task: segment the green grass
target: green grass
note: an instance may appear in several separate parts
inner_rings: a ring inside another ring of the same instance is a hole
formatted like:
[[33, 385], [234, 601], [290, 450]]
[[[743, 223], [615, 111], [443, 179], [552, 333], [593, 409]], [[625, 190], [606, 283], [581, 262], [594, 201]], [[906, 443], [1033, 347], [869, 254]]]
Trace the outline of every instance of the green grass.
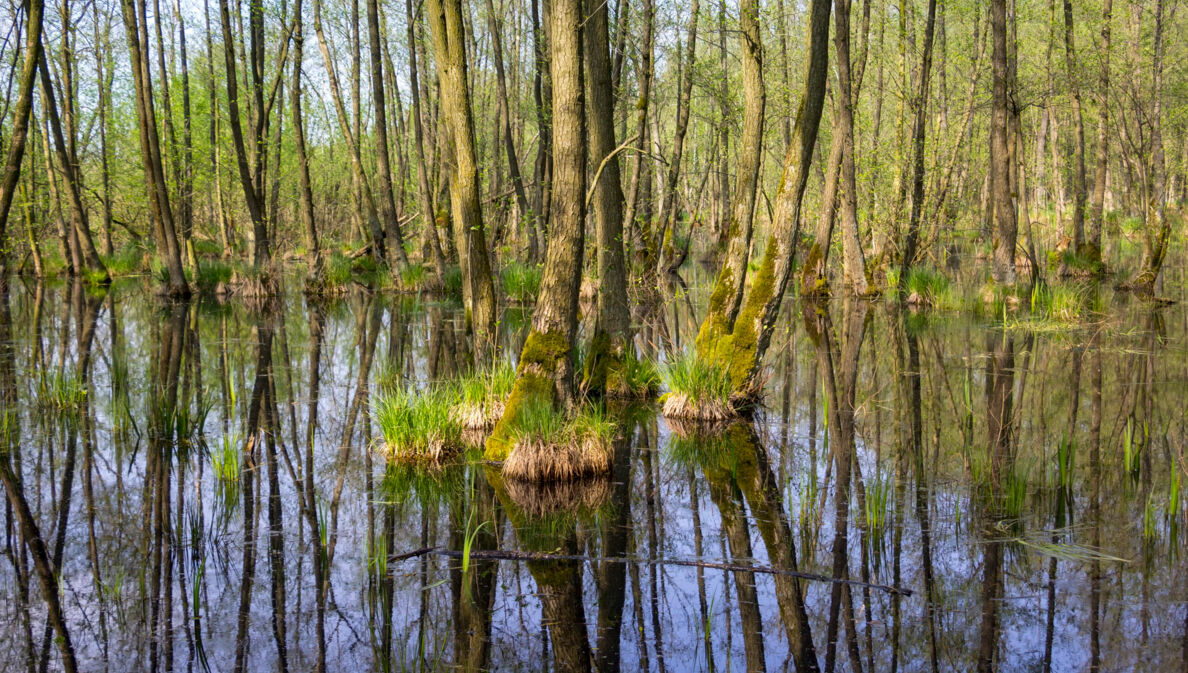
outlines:
[[495, 400], [503, 400], [510, 394], [516, 375], [515, 366], [508, 360], [502, 360], [490, 367], [478, 370], [458, 381], [459, 391], [464, 402], [477, 404]]
[[419, 289], [424, 285], [426, 274], [426, 270], [424, 266], [420, 264], [409, 264], [400, 272], [401, 280], [401, 287], [406, 290], [414, 290]]
[[143, 243], [130, 242], [113, 251], [112, 255], [108, 256], [103, 260], [110, 275], [114, 277], [134, 275], [142, 273], [146, 270], [145, 257], [147, 249]]
[[957, 286], [953, 284], [947, 276], [935, 270], [925, 268], [915, 267], [910, 270], [905, 284], [905, 290], [907, 294], [903, 299], [914, 296], [925, 305], [939, 311], [958, 311], [965, 308], [966, 303]]
[[626, 388], [639, 394], [651, 394], [658, 390], [662, 382], [660, 374], [654, 361], [640, 358], [635, 354], [634, 349], [629, 347], [626, 351], [621, 370], [622, 378]]
[[523, 303], [530, 303], [534, 301], [539, 290], [541, 278], [541, 267], [537, 265], [529, 265], [513, 261], [505, 265], [501, 271], [502, 283], [505, 295], [511, 300]]
[[199, 260], [194, 279], [199, 289], [206, 290], [212, 290], [222, 283], [229, 283], [235, 270], [231, 265], [219, 260]]
[[564, 443], [588, 439], [609, 442], [613, 440], [617, 425], [610, 417], [603, 406], [599, 404], [584, 405], [571, 417], [545, 400], [531, 400], [522, 407], [511, 429], [512, 436], [518, 439], [530, 439], [547, 443]]
[[414, 454], [427, 450], [434, 440], [440, 441], [444, 447], [453, 449], [461, 446], [461, 429], [451, 416], [450, 412], [454, 399], [448, 387], [435, 385], [420, 389], [414, 389], [407, 386], [399, 387], [378, 396], [374, 405], [375, 418], [380, 428], [383, 439], [388, 449], [399, 454]]
[[691, 349], [662, 364], [659, 369], [659, 377], [669, 392], [682, 394], [691, 400], [705, 401], [712, 400], [727, 403], [733, 390], [728, 372], [715, 364], [702, 359]]

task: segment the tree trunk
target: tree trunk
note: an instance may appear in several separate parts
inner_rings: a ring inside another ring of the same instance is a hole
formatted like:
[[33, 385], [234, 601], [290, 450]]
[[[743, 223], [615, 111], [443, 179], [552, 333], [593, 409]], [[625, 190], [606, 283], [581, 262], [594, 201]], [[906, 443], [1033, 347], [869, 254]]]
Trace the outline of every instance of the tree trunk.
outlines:
[[[649, 105], [652, 81], [654, 76], [653, 50], [655, 13], [654, 0], [644, 0], [643, 12], [644, 16], [643, 33], [639, 50], [639, 62], [637, 66], [638, 98], [635, 104], [636, 116], [635, 121], [637, 146], [646, 147]], [[645, 152], [636, 151], [632, 154], [631, 165], [631, 180], [627, 196], [624, 223], [628, 230], [628, 240], [640, 247], [635, 250], [637, 258], [650, 237], [650, 222], [644, 221], [639, 226], [640, 236], [633, 235], [637, 226], [637, 212], [642, 192], [646, 190], [642, 177], [645, 170]]]
[[477, 338], [485, 339], [494, 333], [496, 316], [494, 291], [480, 201], [478, 169], [475, 150], [473, 117], [467, 79], [467, 67], [461, 0], [428, 0], [427, 4], [434, 43], [442, 97], [442, 112], [452, 135], [453, 157], [450, 184], [452, 211], [461, 263], [468, 325]]
[[420, 205], [427, 246], [431, 255], [436, 276], [435, 283], [440, 289], [446, 270], [446, 263], [437, 230], [437, 224], [427, 165], [429, 158], [426, 152], [424, 137], [424, 127], [418, 68], [418, 55], [416, 26], [419, 25], [419, 16], [413, 12], [412, 0], [404, 0], [406, 2], [410, 84], [415, 147], [417, 162], [417, 194]]
[[927, 101], [932, 63], [932, 55], [936, 20], [937, 0], [929, 0], [922, 55], [919, 86], [912, 101], [914, 116], [912, 135], [913, 156], [912, 200], [907, 231], [903, 248], [903, 259], [898, 284], [901, 295], [905, 289], [909, 273], [916, 257], [924, 197], [925, 167], [924, 163], [925, 139], [927, 124]]
[[302, 113], [302, 71], [304, 60], [304, 41], [302, 8], [304, 0], [296, 0], [294, 24], [294, 45], [295, 51], [290, 95], [294, 142], [298, 167], [300, 199], [299, 208], [304, 229], [307, 261], [309, 266], [308, 279], [316, 285], [320, 280], [322, 272], [322, 262], [315, 216], [312, 190], [305, 138], [305, 131]]
[[394, 195], [394, 188], [390, 163], [387, 118], [387, 108], [379, 30], [378, 0], [366, 0], [370, 63], [370, 74], [375, 122], [375, 151], [381, 201], [382, 218], [385, 226], [386, 244], [391, 269], [394, 273], [399, 268], [407, 267], [409, 263], [398, 218], [398, 210]]
[[736, 394], [751, 400], [760, 393], [757, 381], [793, 268], [803, 199], [816, 142], [824, 100], [827, 73], [830, 5], [829, 0], [811, 0], [808, 18], [808, 38], [803, 97], [793, 130], [792, 141], [786, 151], [780, 189], [775, 202], [770, 236], [764, 255], [731, 333], [718, 339], [708, 356], [727, 371]]
[[1072, 7], [1071, 0], [1064, 0], [1063, 7], [1066, 74], [1071, 90], [1074, 127], [1074, 157], [1073, 176], [1074, 208], [1071, 237], [1073, 250], [1079, 255], [1084, 251], [1086, 187], [1085, 146], [1083, 117], [1081, 103], [1081, 91], [1076, 70], [1076, 56]]
[[533, 325], [521, 354], [516, 381], [507, 401], [504, 414], [486, 444], [485, 457], [490, 460], [506, 460], [511, 448], [511, 429], [526, 405], [540, 400], [570, 409], [576, 402], [573, 375], [579, 292], [583, 257], [586, 185], [586, 113], [583, 80], [583, 13], [581, 0], [553, 0], [550, 19], [550, 67], [552, 88], [554, 175], [549, 242], [539, 295], [533, 317]]
[[1129, 283], [1137, 293], [1149, 295], [1153, 293], [1160, 274], [1171, 236], [1171, 224], [1166, 214], [1167, 188], [1167, 171], [1162, 136], [1163, 54], [1163, 20], [1164, 0], [1156, 0], [1154, 14], [1154, 37], [1152, 67], [1152, 86], [1150, 118], [1150, 152], [1145, 183], [1145, 196], [1144, 248], [1142, 261], [1138, 273]]
[[25, 12], [26, 35], [23, 61], [18, 82], [18, 96], [13, 111], [13, 117], [3, 175], [0, 179], [0, 288], [6, 288], [8, 280], [8, 252], [6, 232], [8, 218], [18, 182], [26, 144], [33, 102], [33, 93], [42, 52], [41, 43], [43, 20], [43, 0], [25, 0], [22, 4]]
[[1011, 188], [1011, 168], [1009, 156], [1009, 113], [1011, 89], [1008, 47], [1007, 0], [991, 0], [993, 87], [993, 101], [991, 121], [990, 164], [991, 188], [991, 205], [994, 215], [994, 233], [993, 278], [996, 283], [1005, 285], [1014, 284], [1016, 277], [1014, 260], [1017, 234], [1017, 215]]
[[[534, 216], [528, 202], [515, 145], [512, 123], [512, 114], [507, 89], [502, 40], [502, 23], [496, 16], [493, 0], [486, 0], [488, 30], [491, 34], [494, 62], [496, 70], [496, 81], [499, 104], [504, 111], [500, 132], [501, 132], [511, 180], [521, 221], [525, 221]], [[601, 9], [605, 14], [605, 3]], [[534, 228], [530, 226], [530, 231]]]
[[740, 5], [740, 48], [744, 94], [743, 134], [739, 146], [736, 187], [731, 208], [726, 256], [716, 279], [708, 308], [697, 338], [698, 354], [707, 358], [716, 341], [733, 330], [744, 293], [753, 228], [753, 219], [761, 160], [766, 92], [763, 77], [763, 48], [759, 23], [759, 4], [757, 0], [747, 0]]
[[841, 168], [842, 193], [841, 208], [844, 264], [843, 271], [845, 284], [852, 294], [861, 296], [868, 292], [865, 262], [858, 230], [855, 164], [855, 149], [853, 108], [856, 101], [854, 96], [849, 49], [851, 0], [835, 0], [835, 44], [839, 87], [838, 91], [840, 103], [843, 154]]
[[1101, 43], [1098, 50], [1101, 55], [1101, 68], [1097, 90], [1099, 120], [1097, 130], [1097, 151], [1092, 199], [1085, 249], [1082, 254], [1088, 262], [1101, 264], [1102, 258], [1102, 234], [1104, 215], [1104, 205], [1109, 154], [1108, 147], [1108, 140], [1109, 72], [1109, 64], [1111, 45], [1112, 0], [1102, 0], [1102, 15]]
[[614, 154], [617, 147], [614, 125], [614, 109], [609, 42], [609, 14], [606, 3], [599, 0], [586, 0], [587, 19], [583, 31], [585, 67], [587, 76], [589, 135], [589, 156], [594, 175], [593, 200], [597, 247], [598, 286], [595, 332], [587, 355], [583, 386], [597, 392], [627, 393], [634, 392], [618, 388], [624, 358], [634, 356], [631, 339], [623, 232], [623, 195], [619, 157]]
[[[659, 230], [651, 246], [656, 255], [657, 264], [664, 268], [676, 254], [672, 249], [679, 217], [679, 199], [677, 195], [677, 187], [690, 113], [690, 103], [693, 81], [693, 71], [695, 67], [699, 4], [699, 0], [692, 0], [682, 76], [677, 105], [674, 139], [664, 189], [660, 196], [662, 203], [659, 221]], [[668, 268], [670, 272], [676, 268]]]
[[121, 4], [136, 98], [139, 137], [146, 185], [150, 185], [150, 205], [159, 255], [162, 259], [168, 272], [168, 294], [177, 297], [189, 297], [190, 290], [183, 271], [180, 250], [161, 159], [160, 146], [153, 103], [152, 86], [148, 56], [143, 2], [135, 0], [121, 0]]

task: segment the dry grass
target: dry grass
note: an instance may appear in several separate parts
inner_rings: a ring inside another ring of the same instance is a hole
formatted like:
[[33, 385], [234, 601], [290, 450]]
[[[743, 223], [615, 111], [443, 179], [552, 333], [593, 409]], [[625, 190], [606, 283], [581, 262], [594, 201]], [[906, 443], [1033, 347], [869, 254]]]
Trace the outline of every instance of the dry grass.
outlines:
[[504, 402], [500, 400], [486, 400], [481, 402], [463, 402], [453, 407], [450, 412], [453, 419], [463, 430], [476, 431], [488, 431], [494, 427], [503, 414], [504, 410]]
[[527, 515], [534, 518], [540, 518], [560, 513], [569, 513], [575, 510], [597, 511], [608, 503], [611, 490], [611, 480], [605, 476], [568, 481], [543, 483], [510, 479], [505, 482], [508, 494], [513, 502]]
[[387, 444], [388, 455], [393, 462], [434, 466], [439, 465], [458, 454], [458, 447], [439, 433], [433, 433], [423, 440], [399, 445]]
[[613, 446], [607, 438], [594, 435], [579, 437], [560, 437], [553, 439], [523, 435], [519, 437], [503, 467], [504, 474], [511, 479], [538, 482], [555, 482], [572, 481], [586, 476], [604, 474], [610, 472], [613, 456]]
[[724, 423], [737, 418], [738, 414], [729, 403], [718, 398], [693, 398], [681, 392], [673, 392], [665, 395], [662, 402], [661, 413], [667, 419], [674, 419], [680, 421], [690, 421], [702, 423]]

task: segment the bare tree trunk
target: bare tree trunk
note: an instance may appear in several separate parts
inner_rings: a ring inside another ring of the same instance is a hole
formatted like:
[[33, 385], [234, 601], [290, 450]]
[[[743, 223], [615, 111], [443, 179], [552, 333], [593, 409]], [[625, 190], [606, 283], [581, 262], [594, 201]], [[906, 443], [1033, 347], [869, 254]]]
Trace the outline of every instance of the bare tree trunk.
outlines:
[[[676, 192], [690, 114], [690, 104], [696, 55], [696, 47], [699, 6], [699, 0], [692, 0], [681, 83], [677, 104], [674, 139], [664, 190], [661, 194], [661, 209], [659, 221], [659, 230], [652, 245], [659, 267], [666, 267], [670, 260], [674, 261], [675, 253], [672, 249], [679, 217], [679, 199]], [[676, 268], [668, 268], [670, 272]]]
[[441, 288], [446, 270], [446, 262], [438, 234], [435, 210], [429, 180], [427, 163], [429, 158], [426, 152], [424, 137], [424, 127], [418, 68], [417, 27], [419, 23], [419, 16], [413, 12], [412, 0], [405, 0], [406, 3], [410, 83], [418, 184], [417, 191], [428, 248], [433, 262], [436, 277], [435, 284]]
[[[25, 0], [21, 3], [25, 13], [26, 35], [23, 61], [18, 82], [18, 96], [13, 111], [13, 117], [3, 175], [0, 179], [0, 288], [6, 288], [8, 280], [8, 248], [6, 244], [6, 231], [8, 218], [18, 182], [26, 144], [33, 103], [33, 94], [42, 53], [41, 42], [43, 19], [43, 0]], [[2, 296], [7, 302], [7, 295]]]
[[838, 75], [843, 153], [841, 168], [842, 192], [841, 210], [844, 264], [843, 268], [844, 282], [853, 295], [865, 295], [869, 290], [866, 275], [865, 261], [858, 231], [853, 107], [856, 102], [854, 97], [850, 58], [850, 0], [835, 0], [835, 45]]
[[352, 130], [352, 123], [347, 113], [342, 97], [337, 74], [323, 29], [321, 18], [321, 0], [314, 0], [314, 25], [329, 82], [331, 96], [341, 130], [346, 137], [354, 177], [362, 196], [362, 201], [356, 199], [356, 210], [362, 218], [367, 220], [370, 237], [372, 259], [382, 263], [386, 261], [386, 250], [384, 244], [384, 234], [373, 192], [370, 187], [362, 161], [358, 134]]
[[480, 201], [478, 169], [475, 150], [473, 114], [467, 80], [467, 65], [463, 26], [461, 0], [428, 0], [427, 4], [442, 92], [442, 112], [450, 129], [453, 142], [453, 161], [450, 184], [452, 211], [463, 273], [467, 321], [477, 338], [484, 339], [494, 334], [496, 316], [494, 291]]
[[[502, 22], [497, 18], [492, 0], [486, 0], [488, 30], [491, 35], [496, 76], [497, 94], [500, 106], [504, 112], [500, 128], [511, 180], [521, 221], [527, 222], [528, 218], [534, 217], [525, 191], [515, 144], [511, 118], [512, 114], [507, 89], [502, 40]], [[599, 6], [605, 15], [606, 7], [604, 3]], [[535, 226], [529, 225], [529, 232], [533, 230]]]
[[766, 93], [763, 77], [763, 48], [759, 24], [759, 4], [757, 0], [747, 0], [740, 5], [740, 47], [744, 93], [743, 135], [740, 141], [736, 184], [728, 228], [727, 253], [717, 277], [708, 308], [697, 338], [697, 346], [700, 356], [707, 357], [718, 338], [732, 331], [742, 302], [745, 286], [753, 228], [753, 219], [762, 153], [762, 142]]
[[936, 0], [929, 0], [922, 55], [919, 85], [915, 96], [912, 101], [914, 116], [912, 136], [913, 148], [913, 161], [912, 200], [908, 226], [903, 249], [903, 258], [899, 280], [899, 288], [902, 292], [906, 287], [909, 272], [915, 261], [917, 250], [924, 197], [925, 168], [924, 164], [925, 136], [927, 124], [927, 102], [931, 70], [937, 6]]
[[1092, 200], [1086, 239], [1086, 248], [1083, 255], [1089, 262], [1101, 264], [1102, 258], [1102, 234], [1104, 215], [1104, 206], [1109, 153], [1108, 142], [1109, 70], [1111, 46], [1112, 0], [1102, 0], [1102, 15], [1101, 43], [1098, 50], [1101, 55], [1101, 68], [1097, 90], [1098, 107], [1097, 150]]
[[398, 209], [396, 204], [390, 162], [387, 120], [387, 108], [379, 30], [378, 0], [366, 0], [370, 63], [370, 73], [375, 123], [375, 150], [381, 202], [382, 216], [385, 226], [387, 252], [390, 258], [389, 263], [393, 272], [400, 268], [407, 267], [409, 263], [398, 218]]
[[[643, 33], [639, 50], [639, 62], [637, 66], [638, 98], [635, 104], [636, 116], [635, 120], [636, 134], [636, 142], [639, 147], [646, 147], [648, 116], [652, 82], [654, 75], [653, 51], [655, 12], [654, 0], [644, 0], [643, 12], [644, 16]], [[650, 222], [644, 221], [639, 226], [639, 237], [632, 235], [636, 230], [637, 213], [641, 192], [647, 189], [641, 179], [645, 169], [645, 152], [636, 151], [632, 154], [631, 165], [631, 181], [628, 191], [624, 221], [629, 233], [628, 239], [642, 248], [650, 238]], [[642, 254], [642, 250], [636, 249], [637, 258]]]
[[991, 122], [990, 164], [991, 186], [991, 204], [994, 214], [994, 239], [993, 276], [996, 283], [1007, 285], [1014, 283], [1016, 275], [1014, 262], [1017, 232], [1017, 215], [1011, 191], [1011, 168], [1009, 156], [1009, 113], [1011, 89], [1008, 47], [1007, 0], [992, 0], [991, 5], [993, 81], [993, 104]]
[[106, 24], [102, 38], [100, 31], [100, 10], [97, 2], [92, 7], [94, 22], [94, 38], [96, 57], [96, 76], [99, 82], [99, 89], [96, 101], [100, 147], [100, 164], [103, 214], [103, 254], [110, 257], [113, 253], [112, 230], [112, 217], [110, 183], [109, 156], [107, 137], [108, 128], [108, 109], [110, 105], [110, 90], [113, 82], [111, 74], [114, 69], [109, 63], [110, 43], [110, 24]]
[[307, 260], [309, 267], [308, 280], [316, 285], [320, 280], [322, 272], [322, 261], [314, 210], [313, 198], [306, 145], [304, 123], [302, 113], [302, 72], [304, 60], [304, 41], [302, 8], [304, 0], [296, 0], [293, 37], [295, 51], [290, 95], [294, 142], [298, 167], [300, 199], [299, 209], [304, 227]]
[[485, 456], [492, 460], [506, 460], [511, 448], [511, 429], [527, 404], [544, 402], [570, 409], [576, 402], [573, 375], [579, 292], [583, 257], [586, 186], [586, 113], [583, 80], [583, 13], [581, 0], [553, 0], [550, 19], [550, 60], [554, 138], [554, 176], [552, 214], [548, 247], [539, 296], [533, 316], [533, 326], [522, 351], [516, 380], [503, 416], [487, 442]]
[[1152, 101], [1150, 115], [1150, 156], [1148, 163], [1145, 197], [1144, 249], [1142, 261], [1137, 275], [1130, 281], [1130, 285], [1136, 292], [1149, 295], [1154, 293], [1171, 237], [1171, 225], [1166, 213], [1167, 189], [1167, 173], [1162, 133], [1163, 56], [1164, 46], [1163, 42], [1164, 0], [1156, 0], [1154, 14], [1154, 37], [1152, 67]]
[[1085, 148], [1083, 117], [1081, 103], [1081, 89], [1079, 83], [1079, 75], [1076, 71], [1076, 51], [1075, 46], [1072, 5], [1070, 0], [1064, 0], [1063, 5], [1066, 72], [1072, 94], [1072, 106], [1074, 125], [1074, 157], [1073, 176], [1074, 208], [1071, 237], [1073, 250], [1078, 254], [1084, 252], [1086, 187]]

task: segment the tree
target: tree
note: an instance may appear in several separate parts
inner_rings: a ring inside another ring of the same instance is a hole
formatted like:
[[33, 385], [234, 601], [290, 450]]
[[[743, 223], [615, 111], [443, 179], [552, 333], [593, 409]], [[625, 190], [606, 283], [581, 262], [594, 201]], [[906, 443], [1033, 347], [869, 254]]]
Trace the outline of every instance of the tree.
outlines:
[[992, 61], [993, 73], [990, 155], [991, 200], [994, 219], [994, 248], [992, 268], [994, 282], [1001, 284], [1013, 284], [1016, 278], [1015, 265], [1015, 252], [1017, 233], [1017, 215], [1015, 201], [1011, 191], [1011, 175], [1012, 169], [1009, 152], [1009, 137], [1010, 97], [1013, 93], [1013, 83], [1010, 78], [1011, 67], [1007, 41], [1008, 27], [1006, 0], [991, 0]]
[[22, 4], [25, 12], [26, 24], [24, 59], [20, 73], [18, 97], [15, 105], [3, 175], [0, 179], [0, 287], [7, 287], [8, 277], [8, 252], [6, 236], [7, 222], [20, 174], [20, 170], [28, 135], [28, 128], [32, 110], [33, 94], [42, 53], [41, 42], [43, 19], [43, 0], [25, 0]]
[[809, 7], [807, 57], [804, 77], [803, 96], [793, 129], [792, 140], [786, 151], [780, 189], [775, 201], [771, 232], [760, 266], [755, 273], [741, 309], [729, 334], [724, 334], [711, 342], [707, 340], [707, 358], [728, 372], [735, 394], [744, 399], [753, 399], [759, 392], [757, 381], [794, 265], [803, 196], [807, 183], [824, 101], [828, 58], [830, 4], [828, 0], [812, 0]]
[[441, 89], [441, 109], [451, 135], [453, 154], [450, 175], [450, 191], [456, 243], [459, 251], [463, 275], [463, 294], [467, 315], [467, 323], [477, 338], [484, 339], [493, 334], [495, 326], [495, 297], [479, 195], [480, 186], [474, 139], [474, 124], [467, 78], [467, 62], [461, 0], [428, 0], [429, 21], [433, 39]]
[[734, 326], [744, 293], [753, 228], [753, 218], [762, 152], [762, 142], [766, 93], [763, 77], [763, 48], [759, 26], [759, 4], [757, 0], [747, 0], [740, 5], [739, 31], [744, 93], [743, 132], [739, 147], [736, 184], [730, 211], [726, 256], [718, 273], [696, 344], [700, 356], [709, 357], [712, 347], [719, 338], [730, 333]]
[[531, 329], [521, 353], [514, 386], [505, 405], [504, 413], [486, 444], [485, 456], [490, 460], [505, 460], [510, 452], [511, 429], [527, 405], [545, 403], [568, 409], [577, 404], [573, 375], [579, 292], [583, 259], [587, 160], [583, 43], [583, 13], [581, 0], [553, 0], [550, 15], [550, 71], [552, 83], [553, 139], [553, 178], [550, 232], [545, 264]]
[[121, 0], [122, 11], [136, 98], [135, 103], [138, 122], [138, 133], [146, 184], [151, 186], [149, 199], [158, 253], [164, 263], [168, 276], [166, 292], [173, 297], [189, 297], [190, 289], [183, 270], [179, 245], [162, 162], [153, 97], [153, 89], [148, 60], [147, 25], [143, 0]]

